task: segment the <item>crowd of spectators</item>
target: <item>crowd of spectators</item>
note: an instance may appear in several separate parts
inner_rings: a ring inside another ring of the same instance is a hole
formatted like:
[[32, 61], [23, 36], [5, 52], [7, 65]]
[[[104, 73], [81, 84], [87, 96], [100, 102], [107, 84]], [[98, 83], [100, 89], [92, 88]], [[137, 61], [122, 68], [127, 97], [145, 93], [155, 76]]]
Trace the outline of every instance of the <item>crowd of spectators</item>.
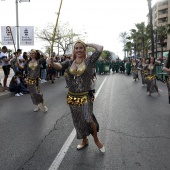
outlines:
[[[8, 50], [6, 46], [3, 46], [1, 51], [0, 54], [0, 58], [2, 63], [2, 67], [4, 74], [3, 84], [4, 85], [0, 84], [4, 89], [14, 93], [17, 97], [21, 96], [24, 94], [29, 93], [29, 91], [27, 88], [26, 80], [28, 71], [27, 68], [28, 67], [18, 67], [18, 65], [23, 66], [24, 66], [29, 59], [29, 52], [22, 52], [22, 49], [18, 49], [17, 51], [12, 54], [8, 53]], [[64, 75], [65, 70], [61, 70], [59, 71], [52, 68], [50, 64], [49, 64], [45, 61], [41, 66], [39, 78], [39, 83], [44, 83], [48, 81], [52, 81], [50, 82], [53, 83], [55, 82], [55, 79], [59, 78]], [[70, 59], [70, 56], [62, 55], [64, 56], [59, 57], [54, 54], [56, 53], [53, 53], [54, 61], [57, 62], [62, 62], [67, 59]], [[9, 84], [9, 88], [7, 85], [7, 80], [11, 70], [12, 69], [14, 73], [14, 75], [11, 79]]]

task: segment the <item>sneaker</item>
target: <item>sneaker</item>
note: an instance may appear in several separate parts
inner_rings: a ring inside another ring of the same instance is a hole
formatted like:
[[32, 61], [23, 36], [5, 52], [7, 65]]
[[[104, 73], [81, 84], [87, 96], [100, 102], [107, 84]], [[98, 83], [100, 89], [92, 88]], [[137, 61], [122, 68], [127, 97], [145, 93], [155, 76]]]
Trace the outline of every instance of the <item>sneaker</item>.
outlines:
[[17, 93], [14, 95], [17, 97], [21, 96]]
[[20, 92], [19, 95], [22, 96], [24, 94]]

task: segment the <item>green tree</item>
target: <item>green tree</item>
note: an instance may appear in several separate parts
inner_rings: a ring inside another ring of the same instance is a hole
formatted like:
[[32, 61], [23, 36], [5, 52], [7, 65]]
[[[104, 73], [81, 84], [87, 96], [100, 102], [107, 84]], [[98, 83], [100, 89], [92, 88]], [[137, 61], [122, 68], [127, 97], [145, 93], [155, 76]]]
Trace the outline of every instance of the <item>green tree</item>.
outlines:
[[111, 52], [107, 50], [103, 50], [101, 56], [102, 59], [104, 60], [111, 61], [112, 59], [112, 52]]
[[[72, 29], [69, 28], [69, 24], [67, 23], [63, 23], [65, 24], [59, 24], [56, 31], [56, 35], [54, 39], [54, 47], [57, 47], [58, 49], [58, 54], [60, 48], [63, 52], [64, 55], [67, 49], [68, 51], [69, 46], [71, 46], [74, 42], [73, 43], [73, 38], [78, 36], [78, 34], [74, 33]], [[45, 42], [47, 42], [46, 48], [49, 50], [49, 46], [51, 48], [52, 43], [53, 39], [53, 35], [54, 25], [52, 24], [48, 24], [48, 25], [45, 29], [38, 31], [37, 29], [35, 32], [36, 38], [38, 38], [44, 41]], [[51, 49], [50, 50], [51, 52]]]
[[167, 40], [167, 34], [170, 34], [170, 24], [165, 25], [167, 26], [160, 26], [155, 29], [155, 33], [157, 30], [158, 40], [157, 38], [158, 42], [156, 43], [160, 44], [161, 48], [161, 56], [163, 60], [163, 49], [166, 45], [168, 43], [164, 40]]

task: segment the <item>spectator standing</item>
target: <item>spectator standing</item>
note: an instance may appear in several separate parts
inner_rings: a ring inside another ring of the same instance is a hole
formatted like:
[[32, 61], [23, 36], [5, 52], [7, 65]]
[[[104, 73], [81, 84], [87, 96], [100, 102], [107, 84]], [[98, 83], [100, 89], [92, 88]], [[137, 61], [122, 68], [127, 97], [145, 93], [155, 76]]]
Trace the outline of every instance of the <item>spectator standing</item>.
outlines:
[[[25, 52], [23, 53], [24, 65], [26, 65], [25, 64], [28, 60], [28, 56], [27, 52]], [[28, 73], [28, 70], [25, 66], [24, 68], [24, 73], [23, 77], [26, 77]]]
[[22, 55], [22, 50], [20, 49], [17, 50], [18, 54], [18, 64], [22, 67], [19, 67], [19, 72], [20, 70], [23, 76], [24, 68], [24, 64], [25, 60]]
[[15, 52], [13, 53], [14, 55], [11, 61], [10, 60], [11, 67], [16, 75], [17, 71], [19, 71], [19, 69], [16, 65], [16, 63], [18, 59], [18, 52]]
[[[47, 70], [46, 72], [47, 65], [46, 67], [47, 64], [45, 59], [41, 65], [41, 70], [40, 68], [41, 72], [41, 83], [45, 83], [46, 82]], [[40, 57], [43, 58], [43, 56]]]
[[7, 80], [10, 73], [10, 61], [12, 58], [11, 54], [8, 58], [7, 52], [8, 50], [6, 46], [3, 46], [2, 49], [2, 51], [0, 55], [0, 59], [2, 60], [2, 66], [4, 73], [4, 75], [3, 86], [5, 90], [9, 90], [9, 88], [7, 86]]

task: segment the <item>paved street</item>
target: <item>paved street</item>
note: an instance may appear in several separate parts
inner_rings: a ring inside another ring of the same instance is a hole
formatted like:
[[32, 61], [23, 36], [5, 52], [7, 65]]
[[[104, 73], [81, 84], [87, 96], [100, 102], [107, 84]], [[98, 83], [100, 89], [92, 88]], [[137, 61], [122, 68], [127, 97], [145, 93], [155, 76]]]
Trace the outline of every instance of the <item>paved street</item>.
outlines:
[[[106, 151], [105, 155], [101, 155], [95, 145], [91, 136], [89, 138], [89, 146], [77, 152], [76, 147], [80, 141], [73, 134], [73, 141], [69, 138], [74, 129], [69, 108], [66, 102], [67, 89], [65, 89], [65, 82], [64, 77], [55, 80], [55, 84], [47, 83], [41, 87], [46, 103], [49, 108], [49, 113], [44, 113], [41, 111], [37, 113], [33, 112], [33, 105], [29, 94], [19, 97], [10, 96], [0, 100], [0, 106], [1, 110], [0, 115], [0, 151], [0, 170], [48, 170], [55, 159], [55, 165], [60, 170], [124, 170], [165, 170], [170, 169], [170, 144], [170, 116], [166, 84], [158, 81], [158, 85], [160, 90], [161, 96], [154, 94], [151, 96], [147, 96], [146, 91], [146, 87], [142, 87], [141, 80], [136, 82], [129, 76], [119, 73], [111, 74], [107, 75], [98, 75], [97, 81], [95, 81], [96, 97], [94, 105], [94, 112], [100, 125], [99, 137], [106, 147]], [[67, 140], [67, 145], [64, 144]]]

